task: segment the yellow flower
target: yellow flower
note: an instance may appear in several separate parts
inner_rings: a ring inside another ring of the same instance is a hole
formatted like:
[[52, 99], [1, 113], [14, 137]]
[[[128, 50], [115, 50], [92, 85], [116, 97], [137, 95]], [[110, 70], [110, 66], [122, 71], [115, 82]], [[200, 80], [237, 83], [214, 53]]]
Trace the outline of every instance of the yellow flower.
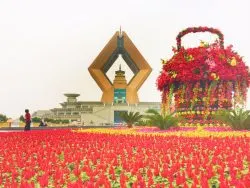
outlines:
[[174, 72], [171, 77], [174, 78], [176, 78], [177, 74], [177, 73]]
[[219, 76], [215, 73], [211, 73], [211, 78], [212, 76], [214, 80], [219, 80]]
[[198, 126], [197, 127], [197, 131], [202, 131], [203, 130], [203, 126], [202, 128], [201, 126], [197, 124]]
[[236, 66], [237, 65], [237, 61], [235, 57], [233, 57], [230, 62], [231, 67], [232, 66]]
[[191, 55], [185, 54], [184, 57], [187, 62], [193, 61], [194, 59], [195, 58]]
[[201, 40], [200, 43], [200, 47], [209, 47], [209, 43], [205, 42]]
[[[243, 136], [250, 137], [250, 132], [233, 131], [217, 132], [211, 132], [204, 129], [200, 124], [201, 123], [198, 123], [194, 125], [197, 126], [197, 130], [187, 131], [170, 132], [164, 133], [154, 133], [150, 132], [146, 133], [138, 132], [136, 131], [142, 128], [138, 127], [135, 127], [130, 129], [124, 128], [120, 129], [106, 128], [95, 128], [83, 129], [73, 130], [73, 132], [83, 133], [85, 132], [95, 134], [104, 134], [123, 135], [132, 135], [137, 136], [135, 135], [157, 136], [161, 136], [165, 137], [170, 136], [181, 136], [179, 135], [186, 137], [236, 137], [240, 136], [241, 137]], [[208, 126], [212, 126], [214, 124], [205, 124]], [[186, 123], [183, 125], [188, 126], [190, 124]], [[191, 127], [195, 124], [191, 123], [190, 125]], [[154, 128], [152, 127], [146, 127], [149, 128]]]
[[188, 56], [188, 61], [190, 61], [194, 60], [194, 57], [191, 55]]
[[184, 99], [182, 99], [181, 98], [180, 103], [184, 103]]
[[204, 47], [205, 46], [205, 42], [204, 41], [200, 41], [200, 47]]

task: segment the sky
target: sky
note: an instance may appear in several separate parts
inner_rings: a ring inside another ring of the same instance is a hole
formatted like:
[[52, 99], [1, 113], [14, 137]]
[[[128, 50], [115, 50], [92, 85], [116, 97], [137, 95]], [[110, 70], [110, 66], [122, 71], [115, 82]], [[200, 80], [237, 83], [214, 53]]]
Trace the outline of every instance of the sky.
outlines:
[[[250, 0], [191, 0], [187, 1], [181, 0], [128, 0], [124, 1], [106, 0], [88, 0], [45, 0], [41, 1], [35, 0], [0, 0], [0, 113], [14, 118], [24, 114], [24, 109], [28, 108], [32, 112], [39, 110], [46, 110], [61, 106], [58, 104], [65, 101], [64, 93], [77, 93], [81, 95], [78, 99], [82, 101], [100, 101], [102, 92], [88, 72], [88, 68], [93, 61], [113, 35], [121, 26], [153, 69], [151, 74], [139, 91], [140, 101], [160, 101], [161, 94], [156, 88], [156, 80], [162, 67], [160, 59], [172, 58], [172, 46], [176, 46], [175, 38], [180, 31], [188, 27], [197, 26], [205, 26], [217, 28], [223, 32], [226, 46], [232, 44], [234, 48], [244, 59], [248, 66], [250, 65], [250, 24], [249, 20], [250, 16]], [[200, 40], [211, 41], [215, 40], [216, 36], [209, 34], [191, 34], [183, 38], [184, 47], [190, 47], [199, 45]], [[111, 78], [120, 63], [126, 71], [126, 64], [125, 66], [120, 58], [108, 73]], [[127, 70], [128, 78], [132, 76], [131, 71]], [[250, 108], [250, 94], [247, 107]]]

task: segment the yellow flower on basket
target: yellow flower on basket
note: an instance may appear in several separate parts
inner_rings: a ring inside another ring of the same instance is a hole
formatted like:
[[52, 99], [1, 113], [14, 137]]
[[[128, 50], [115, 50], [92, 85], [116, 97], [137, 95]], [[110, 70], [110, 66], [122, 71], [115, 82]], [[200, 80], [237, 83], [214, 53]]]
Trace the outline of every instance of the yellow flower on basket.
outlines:
[[180, 99], [180, 103], [184, 103], [186, 101], [184, 99]]
[[200, 43], [200, 47], [209, 47], [209, 43], [205, 42], [201, 40]]
[[194, 59], [195, 58], [191, 55], [185, 55], [185, 58], [187, 62], [193, 61]]
[[170, 77], [175, 78], [176, 78], [177, 74], [175, 73]]
[[215, 80], [219, 80], [219, 76], [215, 73], [211, 73], [211, 77]]
[[161, 61], [163, 65], [167, 63], [167, 60], [161, 59]]
[[205, 42], [204, 41], [200, 41], [200, 47], [204, 47], [205, 46]]
[[177, 74], [175, 71], [171, 71], [169, 72], [171, 76], [171, 78], [176, 78]]
[[235, 57], [233, 57], [230, 62], [231, 67], [232, 66], [236, 66], [237, 65], [237, 61]]

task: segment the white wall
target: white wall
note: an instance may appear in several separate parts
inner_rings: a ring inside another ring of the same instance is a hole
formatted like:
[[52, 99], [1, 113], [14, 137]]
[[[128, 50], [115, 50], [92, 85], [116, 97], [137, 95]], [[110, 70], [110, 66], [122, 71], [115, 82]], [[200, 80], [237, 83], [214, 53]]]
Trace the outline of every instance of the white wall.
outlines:
[[[126, 111], [130, 112], [131, 111], [136, 112], [140, 112], [140, 114], [144, 114], [147, 109], [148, 111], [149, 107], [150, 106], [144, 105], [139, 105], [137, 106], [133, 105], [127, 106], [129, 105], [116, 105], [112, 106], [108, 105], [110, 106], [94, 107], [93, 108], [93, 113], [87, 113], [81, 114], [81, 121], [84, 122], [84, 125], [94, 125], [113, 124], [114, 122], [114, 111]], [[93, 124], [90, 123], [92, 120]]]

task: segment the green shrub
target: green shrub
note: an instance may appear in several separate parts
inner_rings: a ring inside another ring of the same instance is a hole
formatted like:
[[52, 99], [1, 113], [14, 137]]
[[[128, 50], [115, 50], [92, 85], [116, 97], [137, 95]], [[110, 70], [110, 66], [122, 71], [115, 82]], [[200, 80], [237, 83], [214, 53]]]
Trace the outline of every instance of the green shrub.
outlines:
[[71, 121], [67, 120], [62, 120], [60, 121], [64, 124], [67, 124]]
[[237, 130], [241, 130], [250, 129], [250, 111], [248, 110], [244, 110], [241, 108], [237, 109], [229, 110], [221, 110], [216, 113], [214, 117], [215, 117], [215, 119], [219, 120], [227, 124], [233, 128], [233, 129]]
[[32, 120], [33, 123], [39, 123], [41, 120], [41, 118], [37, 117], [33, 117]]
[[150, 109], [145, 112], [149, 115], [145, 115], [145, 118], [149, 121], [149, 125], [151, 125], [159, 127], [161, 129], [167, 129], [174, 126], [178, 126], [177, 125], [180, 120], [180, 118], [174, 116], [174, 113], [169, 114], [165, 113], [166, 114], [161, 114], [157, 111], [153, 109]]
[[121, 112], [120, 116], [122, 120], [126, 123], [129, 128], [131, 128], [134, 124], [138, 122], [142, 119], [143, 115], [142, 115], [138, 112]]

